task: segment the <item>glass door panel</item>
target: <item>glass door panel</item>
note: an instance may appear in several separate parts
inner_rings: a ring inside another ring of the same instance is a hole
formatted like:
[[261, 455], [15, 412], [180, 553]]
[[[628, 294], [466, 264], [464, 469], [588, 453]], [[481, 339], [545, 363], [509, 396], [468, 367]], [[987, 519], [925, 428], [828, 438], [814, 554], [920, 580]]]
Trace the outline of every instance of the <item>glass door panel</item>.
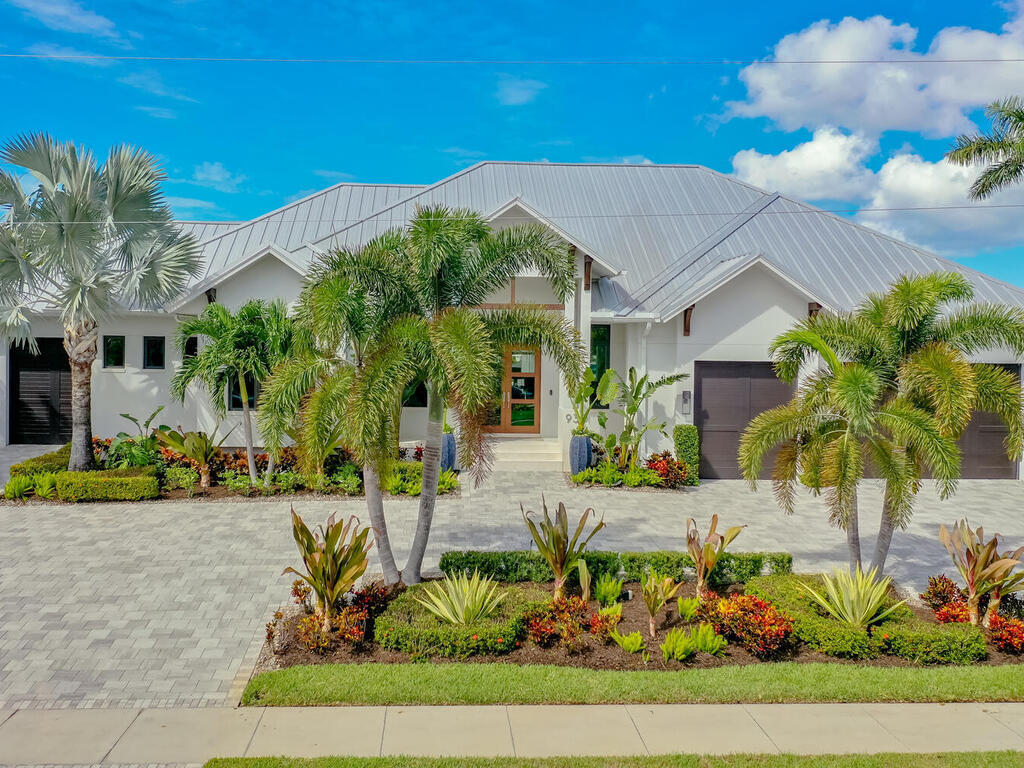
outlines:
[[535, 349], [508, 348], [503, 357], [503, 372], [500, 389], [496, 389], [494, 407], [490, 412], [486, 427], [489, 431], [511, 433], [519, 432], [532, 433], [539, 432], [539, 400], [540, 384], [539, 351]]

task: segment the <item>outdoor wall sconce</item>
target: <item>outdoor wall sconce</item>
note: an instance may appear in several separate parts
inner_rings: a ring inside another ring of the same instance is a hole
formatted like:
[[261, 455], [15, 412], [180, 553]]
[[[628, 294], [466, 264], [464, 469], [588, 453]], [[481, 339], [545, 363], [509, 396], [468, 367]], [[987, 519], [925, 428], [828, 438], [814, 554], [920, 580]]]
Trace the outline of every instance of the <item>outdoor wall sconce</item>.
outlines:
[[680, 395], [680, 413], [684, 415], [689, 415], [691, 412], [691, 400], [692, 392], [687, 390], [688, 391], [682, 391]]

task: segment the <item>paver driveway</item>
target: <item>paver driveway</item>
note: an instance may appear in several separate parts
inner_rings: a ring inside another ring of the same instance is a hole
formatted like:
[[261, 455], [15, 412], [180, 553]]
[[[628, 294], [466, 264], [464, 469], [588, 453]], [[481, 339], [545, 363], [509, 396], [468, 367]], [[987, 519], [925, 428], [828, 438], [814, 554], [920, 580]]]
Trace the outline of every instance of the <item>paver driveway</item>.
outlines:
[[[57, 506], [0, 506], [0, 707], [224, 705], [237, 676], [247, 674], [270, 612], [287, 598], [289, 578], [280, 575], [284, 566], [295, 562], [287, 515], [290, 502], [277, 500], [226, 503], [169, 503]], [[609, 525], [593, 542], [598, 548], [643, 550], [680, 547], [687, 517], [694, 516], [704, 525], [712, 512], [719, 513], [724, 524], [748, 524], [733, 549], [791, 551], [798, 570], [820, 570], [845, 561], [844, 535], [828, 526], [819, 499], [801, 498], [797, 515], [787, 518], [777, 510], [767, 488], [753, 494], [740, 482], [718, 481], [683, 494], [568, 488], [560, 474], [497, 475], [483, 489], [439, 502], [426, 565], [435, 568], [440, 552], [455, 548], [526, 548], [530, 541], [520, 518], [519, 502], [538, 509], [542, 491], [551, 503], [564, 499], [574, 513], [593, 505]], [[1007, 543], [1024, 543], [1024, 483], [966, 480], [953, 500], [938, 503], [930, 486], [924, 489], [913, 524], [895, 537], [889, 569], [900, 582], [919, 588], [930, 574], [947, 568], [947, 555], [935, 538], [937, 525], [963, 515], [1007, 536]], [[364, 515], [362, 501], [301, 499], [295, 505], [310, 522], [324, 519], [330, 511]], [[403, 546], [411, 540], [416, 501], [388, 502], [392, 540]], [[862, 528], [869, 534], [877, 524], [879, 489], [867, 486], [861, 498]]]

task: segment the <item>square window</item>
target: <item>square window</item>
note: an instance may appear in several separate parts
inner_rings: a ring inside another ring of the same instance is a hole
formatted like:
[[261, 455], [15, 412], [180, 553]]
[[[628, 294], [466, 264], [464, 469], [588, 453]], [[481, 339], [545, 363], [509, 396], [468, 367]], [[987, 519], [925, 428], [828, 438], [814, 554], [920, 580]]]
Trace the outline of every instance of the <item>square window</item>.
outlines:
[[143, 338], [143, 369], [165, 369], [165, 337], [152, 337], [148, 336]]
[[186, 339], [184, 350], [184, 357], [195, 356], [198, 354], [198, 336], [191, 336]]
[[[243, 411], [242, 400], [237, 375], [231, 377], [231, 383], [229, 389], [228, 411]], [[245, 381], [248, 398], [248, 403], [250, 410], [254, 410], [256, 405], [258, 390], [258, 384], [252, 376], [246, 376]]]
[[103, 368], [123, 368], [125, 365], [125, 336], [103, 336]]

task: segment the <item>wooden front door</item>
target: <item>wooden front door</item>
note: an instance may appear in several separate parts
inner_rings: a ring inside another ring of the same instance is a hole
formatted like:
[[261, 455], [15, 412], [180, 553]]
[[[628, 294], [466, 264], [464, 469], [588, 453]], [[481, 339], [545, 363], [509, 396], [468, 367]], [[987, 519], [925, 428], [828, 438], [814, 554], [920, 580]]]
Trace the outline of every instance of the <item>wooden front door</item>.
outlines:
[[499, 392], [496, 392], [495, 402], [487, 429], [492, 432], [507, 433], [540, 433], [540, 354], [537, 348], [508, 347], [503, 355], [503, 374]]

